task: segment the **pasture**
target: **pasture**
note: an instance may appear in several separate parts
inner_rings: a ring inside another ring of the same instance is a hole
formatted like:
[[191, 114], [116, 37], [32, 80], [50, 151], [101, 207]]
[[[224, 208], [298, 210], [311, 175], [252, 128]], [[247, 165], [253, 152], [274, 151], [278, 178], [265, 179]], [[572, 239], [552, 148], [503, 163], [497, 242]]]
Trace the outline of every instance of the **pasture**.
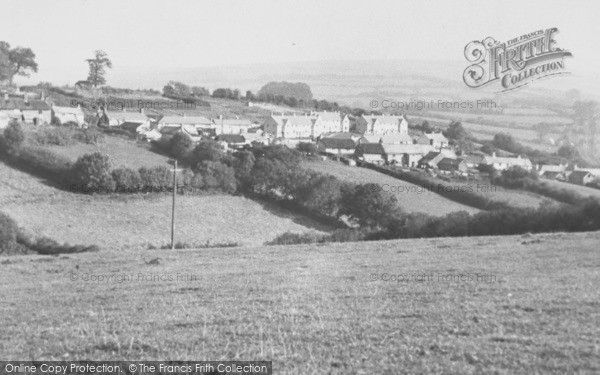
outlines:
[[90, 144], [78, 143], [63, 146], [49, 145], [43, 147], [50, 150], [56, 154], [69, 159], [74, 162], [83, 155], [98, 152], [108, 155], [113, 163], [115, 168], [124, 167], [135, 169], [142, 167], [168, 166], [169, 157], [152, 152], [148, 150], [149, 144], [137, 144], [141, 141], [130, 140], [115, 136], [106, 135], [103, 140], [96, 144]]
[[480, 211], [478, 209], [449, 200], [435, 193], [423, 189], [419, 186], [408, 182], [397, 179], [369, 169], [358, 167], [353, 167], [345, 165], [340, 162], [326, 161], [304, 162], [305, 167], [319, 172], [329, 174], [334, 176], [341, 180], [358, 184], [371, 183], [375, 183], [379, 185], [382, 190], [394, 194], [397, 198], [399, 207], [404, 211], [408, 213], [417, 212], [425, 213], [434, 216], [443, 216], [449, 213], [459, 211], [465, 211], [469, 213], [475, 213]]
[[215, 249], [106, 251], [53, 257], [35, 255], [8, 257], [0, 260], [0, 326], [0, 357], [39, 360], [85, 360], [91, 358], [106, 360], [273, 360], [275, 374], [483, 374], [590, 374], [600, 372], [600, 266], [597, 247], [600, 233], [555, 234], [517, 236], [421, 239], [355, 243]]
[[[0, 163], [0, 208], [28, 232], [36, 236], [47, 236], [56, 240], [73, 244], [96, 244], [105, 249], [119, 249], [146, 248], [149, 244], [158, 246], [170, 243], [171, 199], [170, 194], [108, 195], [86, 195], [62, 191], [50, 186], [40, 179]], [[226, 195], [181, 195], [177, 197], [176, 241], [200, 245], [208, 242], [212, 244], [236, 242], [242, 245], [255, 245], [264, 243], [287, 231], [302, 232], [308, 230], [326, 233], [330, 229], [305, 217], [269, 204], [260, 203], [243, 197]]]

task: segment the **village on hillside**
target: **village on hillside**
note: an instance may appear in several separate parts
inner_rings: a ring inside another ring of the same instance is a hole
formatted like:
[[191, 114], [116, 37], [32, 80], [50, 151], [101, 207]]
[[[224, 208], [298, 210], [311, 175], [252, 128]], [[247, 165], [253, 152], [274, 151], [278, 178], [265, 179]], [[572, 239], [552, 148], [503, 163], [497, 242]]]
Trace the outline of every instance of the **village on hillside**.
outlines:
[[[294, 149], [300, 144], [321, 155], [355, 165], [357, 160], [378, 165], [387, 165], [437, 174], [468, 178], [483, 170], [505, 171], [515, 166], [537, 174], [542, 178], [582, 185], [591, 185], [600, 178], [600, 168], [582, 167], [574, 163], [545, 164], [532, 162], [527, 156], [500, 150], [488, 154], [475, 150], [466, 153], [445, 136], [441, 130], [428, 132], [411, 129], [405, 116], [390, 114], [362, 114], [358, 116], [338, 111], [305, 111], [277, 106], [264, 107], [279, 110], [253, 120], [239, 116], [233, 118], [201, 116], [202, 111], [181, 109], [175, 110], [146, 108], [116, 110], [100, 104], [91, 108], [84, 108], [89, 101], [72, 99], [69, 106], [55, 104], [51, 94], [44, 90], [21, 91], [18, 87], [4, 89], [0, 103], [0, 129], [4, 129], [13, 121], [34, 126], [71, 126], [84, 129], [90, 126], [109, 129], [121, 129], [135, 136], [138, 140], [150, 142], [168, 141], [176, 133], [185, 134], [195, 143], [205, 140], [214, 140], [227, 150], [234, 151], [258, 145], [282, 144]], [[258, 106], [248, 100], [246, 107]]]

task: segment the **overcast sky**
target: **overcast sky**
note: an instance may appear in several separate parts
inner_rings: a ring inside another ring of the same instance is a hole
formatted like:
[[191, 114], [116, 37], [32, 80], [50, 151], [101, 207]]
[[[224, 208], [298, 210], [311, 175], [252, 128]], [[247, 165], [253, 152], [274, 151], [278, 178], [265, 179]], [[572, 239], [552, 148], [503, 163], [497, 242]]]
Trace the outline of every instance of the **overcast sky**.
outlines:
[[575, 57], [568, 61], [568, 70], [595, 72], [600, 60], [600, 49], [595, 41], [600, 34], [600, 0], [568, 2], [564, 0], [528, 1], [396, 1], [327, 1], [319, 0], [289, 1], [242, 1], [235, 0], [203, 1], [125, 1], [39, 0], [33, 1], [2, 1], [3, 20], [0, 24], [0, 40], [34, 49], [40, 68], [39, 73], [31, 77], [33, 81], [77, 81], [86, 77], [88, 68], [83, 60], [92, 56], [94, 49], [104, 49], [113, 61], [114, 69], [133, 66], [167, 68], [234, 65], [251, 63], [329, 60], [372, 60], [407, 59], [464, 60], [463, 51], [468, 42], [490, 36], [503, 41], [540, 29], [559, 27], [558, 46], [571, 51]]

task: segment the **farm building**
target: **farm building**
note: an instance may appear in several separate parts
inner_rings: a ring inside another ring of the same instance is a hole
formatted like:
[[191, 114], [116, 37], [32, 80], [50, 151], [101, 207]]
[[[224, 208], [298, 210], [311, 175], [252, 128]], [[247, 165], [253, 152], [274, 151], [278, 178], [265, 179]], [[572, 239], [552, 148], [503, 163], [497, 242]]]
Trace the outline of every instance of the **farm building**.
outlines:
[[98, 116], [98, 124], [102, 126], [110, 126], [108, 127], [122, 126], [124, 125], [130, 127], [136, 125], [136, 128], [143, 125], [144, 127], [149, 128], [150, 123], [150, 119], [143, 113], [139, 112], [109, 111], [101, 111]]
[[576, 170], [569, 174], [568, 178], [568, 182], [580, 185], [585, 185], [592, 182], [594, 180], [594, 176], [589, 171], [583, 170]]
[[465, 162], [468, 168], [476, 168], [481, 164], [483, 160], [485, 155], [481, 154], [472, 154], [464, 157]]
[[[423, 169], [438, 168], [438, 164], [442, 159], [447, 158], [456, 159], [457, 157], [453, 151], [449, 150], [442, 150], [440, 151], [432, 151], [425, 155], [423, 158], [418, 161], [418, 167]], [[433, 147], [432, 145], [429, 146]]]
[[248, 131], [253, 125], [250, 120], [246, 119], [241, 119], [237, 118], [233, 119], [224, 119], [221, 115], [219, 118], [211, 120], [213, 124], [212, 127], [215, 135], [226, 134], [240, 134], [247, 133]]
[[356, 142], [350, 138], [343, 138], [328, 137], [320, 139], [317, 143], [317, 147], [320, 152], [324, 152], [335, 155], [346, 156], [353, 155], [357, 146]]
[[434, 150], [432, 146], [428, 145], [408, 144], [382, 144], [385, 152], [387, 161], [391, 163], [395, 163], [407, 167], [415, 167], [418, 163], [425, 155]]
[[365, 134], [364, 136], [368, 141], [370, 143], [378, 143], [394, 145], [405, 144], [409, 145], [414, 143], [413, 138], [406, 133], [393, 133], [389, 134]]
[[356, 119], [355, 127], [355, 131], [364, 134], [375, 134], [408, 133], [408, 123], [404, 117], [405, 116], [400, 116], [384, 115], [380, 116], [376, 115], [366, 115], [364, 114]]
[[356, 155], [366, 162], [381, 164], [385, 163], [386, 159], [385, 155], [385, 151], [382, 145], [378, 143], [362, 143], [357, 146], [356, 151]]
[[463, 173], [467, 172], [468, 168], [467, 164], [464, 159], [444, 158], [436, 165], [440, 172], [445, 173]]
[[81, 128], [84, 124], [84, 113], [80, 106], [74, 107], [62, 107], [52, 105], [52, 121], [59, 124], [64, 124], [70, 122], [76, 123]]
[[159, 129], [161, 135], [161, 139], [163, 137], [170, 137], [178, 133], [183, 133], [189, 136], [193, 141], [197, 142], [201, 140], [201, 137], [198, 133], [195, 127], [190, 125], [183, 125], [179, 126], [165, 126]]
[[490, 166], [497, 170], [505, 170], [512, 167], [516, 166], [530, 171], [533, 169], [533, 165], [528, 158], [522, 158], [521, 156], [513, 157], [497, 157], [495, 153], [491, 156], [486, 155], [482, 161], [481, 165], [482, 164]]
[[157, 121], [159, 130], [165, 127], [180, 127], [185, 125], [193, 127], [196, 129], [196, 134], [199, 129], [200, 130], [210, 129], [214, 127], [214, 123], [208, 119], [204, 117], [200, 116], [176, 116], [170, 115], [163, 117]]
[[39, 100], [32, 100], [16, 98], [9, 98], [6, 94], [4, 100], [0, 100], [0, 111], [5, 113], [11, 118], [36, 125], [41, 124], [49, 124], [52, 118], [51, 111], [51, 107], [45, 101]]
[[425, 133], [420, 136], [417, 140], [418, 145], [419, 144], [431, 145], [439, 150], [440, 149], [445, 148], [449, 146], [449, 141], [441, 132], [437, 133], [433, 132], [431, 133]]
[[542, 176], [548, 172], [562, 173], [566, 172], [567, 164], [561, 164], [559, 165], [539, 165], [538, 168], [538, 175]]
[[247, 141], [243, 135], [237, 134], [220, 134], [220, 135], [216, 137], [216, 141], [226, 143], [228, 148], [233, 149], [238, 149], [246, 145]]

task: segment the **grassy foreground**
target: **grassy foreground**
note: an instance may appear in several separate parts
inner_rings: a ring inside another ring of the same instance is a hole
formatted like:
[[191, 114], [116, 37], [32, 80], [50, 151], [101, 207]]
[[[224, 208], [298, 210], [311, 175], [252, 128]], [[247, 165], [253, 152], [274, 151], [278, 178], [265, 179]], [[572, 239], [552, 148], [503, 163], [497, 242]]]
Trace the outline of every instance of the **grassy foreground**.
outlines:
[[[600, 259], [597, 251], [600, 233], [592, 233], [434, 239], [316, 245], [189, 250], [109, 250], [102, 252], [53, 257], [38, 255], [0, 258], [0, 357], [11, 359], [106, 359], [273, 360], [275, 374], [381, 374], [412, 373], [462, 374], [599, 373], [600, 367]], [[456, 279], [456, 275], [483, 273], [479, 280]], [[94, 277], [113, 277], [100, 283], [90, 280]], [[384, 281], [403, 277], [409, 282]]]

